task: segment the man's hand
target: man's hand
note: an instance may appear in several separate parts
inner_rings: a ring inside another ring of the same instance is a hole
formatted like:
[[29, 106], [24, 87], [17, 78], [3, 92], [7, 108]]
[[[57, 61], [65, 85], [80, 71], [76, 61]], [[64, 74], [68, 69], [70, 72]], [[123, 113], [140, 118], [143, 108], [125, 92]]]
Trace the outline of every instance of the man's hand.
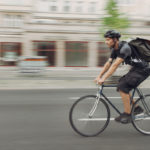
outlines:
[[105, 80], [101, 78], [98, 82], [99, 85], [102, 85], [103, 84]]
[[100, 84], [100, 85], [104, 83], [104, 80], [98, 76], [94, 81], [96, 84]]
[[99, 75], [98, 77], [95, 78], [94, 82], [97, 84], [100, 79]]

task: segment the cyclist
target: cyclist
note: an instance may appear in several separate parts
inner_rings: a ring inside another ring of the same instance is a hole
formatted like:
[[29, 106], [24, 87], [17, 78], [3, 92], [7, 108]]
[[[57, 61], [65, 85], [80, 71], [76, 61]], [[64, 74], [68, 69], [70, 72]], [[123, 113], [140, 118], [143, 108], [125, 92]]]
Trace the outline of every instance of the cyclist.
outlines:
[[[95, 80], [100, 85], [116, 71], [120, 64], [124, 63], [132, 66], [129, 72], [125, 75], [120, 78], [117, 87], [117, 92], [118, 90], [120, 94], [123, 101], [124, 107], [124, 112], [119, 116], [115, 118], [115, 121], [123, 123], [130, 123], [131, 121], [131, 117], [130, 112], [131, 114], [130, 96], [129, 92], [134, 88], [136, 87], [142, 82], [150, 75], [149, 70], [150, 70], [149, 63], [142, 60], [133, 59], [133, 55], [130, 47], [127, 42], [121, 41], [119, 41], [119, 39], [121, 36], [121, 35], [118, 31], [114, 30], [109, 30], [104, 34], [105, 40], [106, 45], [110, 48], [111, 52], [111, 55], [107, 62], [105, 64], [103, 68], [100, 73]], [[143, 109], [139, 106], [138, 105], [135, 109], [135, 113], [138, 114], [143, 112]]]

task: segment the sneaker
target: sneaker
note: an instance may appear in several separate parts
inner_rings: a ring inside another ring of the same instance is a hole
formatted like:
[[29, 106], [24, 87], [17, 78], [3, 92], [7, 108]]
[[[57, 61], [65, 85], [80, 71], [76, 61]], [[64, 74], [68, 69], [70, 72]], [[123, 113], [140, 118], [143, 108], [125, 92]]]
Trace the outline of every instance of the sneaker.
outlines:
[[123, 114], [121, 114], [121, 115], [115, 118], [116, 123], [117, 122], [120, 122], [121, 118]]
[[119, 116], [114, 119], [116, 120], [114, 121], [119, 122], [124, 124], [131, 123], [131, 115], [124, 112], [125, 113], [123, 113]]
[[134, 115], [137, 115], [143, 113], [145, 111], [139, 106], [137, 106], [134, 110]]

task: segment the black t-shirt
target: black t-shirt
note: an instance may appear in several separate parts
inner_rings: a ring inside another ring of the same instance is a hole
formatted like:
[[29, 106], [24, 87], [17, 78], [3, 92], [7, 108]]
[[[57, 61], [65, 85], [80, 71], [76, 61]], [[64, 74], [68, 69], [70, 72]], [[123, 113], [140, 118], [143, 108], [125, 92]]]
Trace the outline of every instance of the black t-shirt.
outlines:
[[116, 51], [113, 47], [111, 50], [112, 51], [111, 54], [110, 58], [114, 59], [113, 60], [117, 58], [118, 57], [124, 59], [125, 64], [126, 64], [136, 67], [144, 68], [148, 66], [148, 63], [143, 60], [134, 59], [132, 56], [132, 51], [130, 47], [127, 42], [122, 41], [120, 42], [119, 43], [119, 47]]

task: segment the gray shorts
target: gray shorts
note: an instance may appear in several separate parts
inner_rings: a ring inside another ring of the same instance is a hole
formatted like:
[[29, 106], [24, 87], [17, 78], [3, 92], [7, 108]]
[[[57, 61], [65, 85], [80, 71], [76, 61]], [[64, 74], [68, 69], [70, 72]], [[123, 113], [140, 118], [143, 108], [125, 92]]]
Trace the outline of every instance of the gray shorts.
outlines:
[[127, 74], [120, 78], [117, 88], [117, 91], [120, 91], [118, 90], [125, 92], [123, 93], [128, 93], [133, 89], [135, 88], [142, 82], [150, 75], [149, 73], [144, 70], [146, 69], [132, 68]]

